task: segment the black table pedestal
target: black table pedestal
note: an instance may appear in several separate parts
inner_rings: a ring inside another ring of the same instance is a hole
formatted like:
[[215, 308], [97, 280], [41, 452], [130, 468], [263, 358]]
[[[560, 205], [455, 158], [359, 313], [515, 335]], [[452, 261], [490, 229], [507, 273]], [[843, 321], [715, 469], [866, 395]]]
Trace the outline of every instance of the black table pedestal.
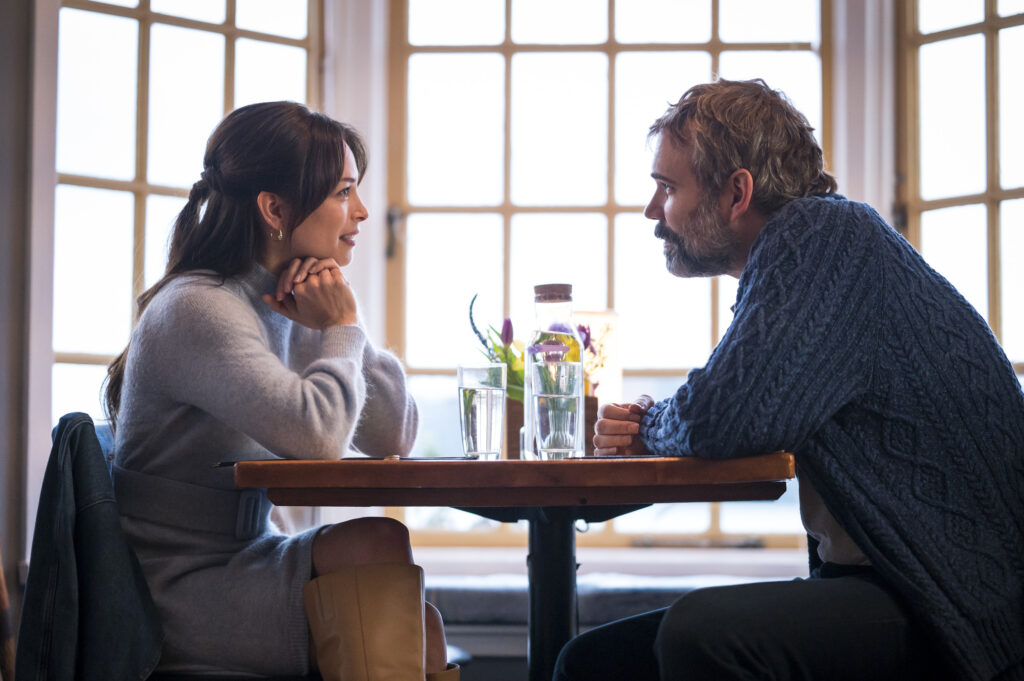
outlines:
[[[513, 522], [524, 519], [529, 522], [527, 563], [529, 584], [528, 651], [529, 681], [551, 681], [555, 664], [562, 647], [578, 633], [575, 540], [575, 521], [582, 520], [589, 522], [603, 522], [647, 505], [625, 505], [621, 506], [584, 506], [465, 508], [461, 510], [503, 522]], [[543, 619], [537, 615], [541, 612], [547, 613]]]
[[[541, 508], [529, 524], [529, 546], [527, 560], [529, 588], [529, 646], [528, 651], [529, 681], [547, 681], [551, 679], [557, 657], [562, 647], [578, 633], [578, 624], [574, 522], [576, 518], [572, 508], [549, 507]], [[542, 611], [550, 614], [542, 619], [536, 615]]]

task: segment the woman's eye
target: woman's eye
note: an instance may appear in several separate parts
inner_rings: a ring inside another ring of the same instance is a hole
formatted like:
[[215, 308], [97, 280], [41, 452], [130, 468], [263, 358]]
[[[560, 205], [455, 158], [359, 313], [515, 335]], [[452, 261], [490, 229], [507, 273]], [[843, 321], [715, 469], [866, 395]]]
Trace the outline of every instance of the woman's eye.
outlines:
[[341, 189], [339, 193], [340, 197], [345, 199], [349, 198], [351, 191], [351, 187], [346, 187], [342, 189]]

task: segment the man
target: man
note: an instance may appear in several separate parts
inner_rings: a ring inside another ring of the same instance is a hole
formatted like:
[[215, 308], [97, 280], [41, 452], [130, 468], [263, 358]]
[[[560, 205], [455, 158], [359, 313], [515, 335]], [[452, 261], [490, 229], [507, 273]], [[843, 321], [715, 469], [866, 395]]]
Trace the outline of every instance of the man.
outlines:
[[680, 598], [671, 608], [604, 626], [571, 641], [559, 659], [556, 679], [823, 679], [1024, 679], [1024, 393], [984, 319], [869, 207], [835, 195], [836, 183], [823, 169], [822, 153], [806, 120], [785, 98], [759, 81], [703, 84], [691, 89], [650, 128], [656, 144], [652, 175], [658, 185], [644, 215], [658, 222], [654, 234], [663, 240], [668, 269], [677, 276], [731, 274], [739, 279], [734, 321], [704, 367], [693, 371], [672, 398], [603, 406], [593, 439], [598, 453], [676, 455], [726, 459], [786, 449], [796, 455], [802, 518], [810, 540], [812, 573], [809, 579], [696, 590]]

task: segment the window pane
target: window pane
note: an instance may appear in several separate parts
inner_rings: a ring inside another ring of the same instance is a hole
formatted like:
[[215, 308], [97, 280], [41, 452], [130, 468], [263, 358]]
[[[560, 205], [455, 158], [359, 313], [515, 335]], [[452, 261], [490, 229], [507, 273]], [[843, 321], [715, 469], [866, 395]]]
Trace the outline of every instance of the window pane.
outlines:
[[305, 38], [308, 32], [308, 0], [236, 0], [236, 24], [238, 28], [298, 39]]
[[306, 90], [307, 52], [302, 48], [241, 38], [236, 41], [236, 68], [234, 102], [236, 108], [256, 102], [286, 100], [305, 103], [307, 95]]
[[411, 455], [420, 457], [439, 457], [460, 455], [462, 451], [457, 401], [457, 383], [454, 367], [449, 374], [434, 376], [412, 375], [407, 378], [408, 388], [416, 403], [421, 426]]
[[[415, 45], [495, 45], [503, 42], [505, 35], [505, 9], [503, 0], [409, 0], [409, 43]], [[459, 21], [453, 21], [451, 17], [458, 17]]]
[[986, 215], [984, 206], [976, 204], [922, 212], [921, 231], [922, 255], [932, 267], [949, 280], [983, 317], [987, 317], [988, 310], [987, 285], [987, 240]]
[[501, 523], [464, 511], [452, 508], [436, 507], [410, 507], [405, 509], [404, 523], [412, 530], [445, 530], [455, 532], [486, 532], [496, 529]]
[[102, 389], [106, 374], [106, 365], [85, 365], [57, 363], [53, 365], [51, 378], [52, 382], [52, 407], [51, 422], [55, 426], [61, 417], [72, 412], [86, 412], [97, 423], [106, 419], [103, 403]]
[[212, 23], [221, 24], [226, 20], [225, 0], [151, 0], [150, 7], [154, 12]]
[[720, 0], [720, 38], [727, 42], [805, 42], [818, 43], [820, 34], [819, 0], [775, 0], [768, 2], [761, 0]]
[[569, 54], [515, 54], [512, 63], [512, 137], [511, 182], [512, 202], [523, 205], [597, 205], [605, 202], [607, 194], [607, 117], [608, 64], [606, 55], [593, 53]]
[[720, 528], [724, 533], [776, 534], [794, 533], [803, 534], [804, 530], [799, 508], [799, 499], [798, 484], [795, 479], [788, 482], [786, 491], [778, 500], [772, 501], [723, 503], [720, 507]]
[[711, 8], [709, 0], [702, 0], [683, 3], [676, 0], [631, 0], [627, 2], [615, 2], [615, 36], [617, 41], [625, 43], [694, 43], [705, 42], [711, 38]]
[[681, 370], [678, 375], [662, 376], [623, 376], [623, 399], [627, 401], [633, 401], [641, 395], [648, 395], [656, 401], [660, 401], [674, 395], [682, 384], [686, 382], [686, 377]]
[[[643, 205], [649, 200], [655, 185], [650, 176], [653, 153], [647, 140], [647, 134], [651, 124], [692, 85], [711, 80], [711, 59], [707, 52], [624, 52], [615, 59], [615, 87], [615, 198], [622, 205]], [[666, 73], [672, 74], [672, 78], [665, 78]]]
[[769, 86], [784, 93], [798, 110], [803, 113], [815, 131], [815, 137], [821, 144], [822, 110], [821, 71], [820, 58], [812, 52], [802, 51], [724, 51], [720, 58], [720, 75], [724, 78], [737, 80], [763, 78]]
[[998, 5], [998, 11], [1001, 16], [1007, 16], [1020, 13], [1024, 13], [1024, 0], [999, 0]]
[[607, 219], [601, 214], [519, 214], [512, 217], [510, 291], [510, 309], [518, 340], [528, 341], [534, 329], [534, 285], [548, 283], [568, 283], [573, 285], [573, 308], [581, 310], [604, 310], [607, 306]]
[[[984, 190], [986, 157], [985, 146], [985, 95], [984, 38], [978, 34], [925, 45], [920, 48], [920, 86], [919, 90], [921, 191], [922, 198], [929, 199], [980, 192]], [[950, 95], [957, 92], [955, 106], [951, 105]]]
[[59, 21], [57, 139], [56, 152], [57, 170], [61, 172], [127, 180], [135, 177], [135, 170], [138, 25], [135, 20], [66, 8], [60, 10]]
[[930, 33], [955, 27], [977, 23], [984, 20], [984, 0], [918, 0], [918, 26], [921, 33]]
[[166, 267], [170, 243], [170, 237], [175, 219], [187, 202], [185, 198], [159, 195], [149, 195], [146, 202], [146, 217], [144, 286], [148, 288], [163, 276]]
[[132, 241], [134, 206], [132, 193], [59, 185], [56, 191], [54, 249], [54, 312], [53, 347], [55, 351], [106, 354], [117, 354], [124, 348], [130, 332], [132, 304]]
[[407, 167], [409, 201], [415, 205], [496, 205], [502, 202], [504, 190], [504, 123], [505, 73], [504, 58], [496, 54], [417, 54], [409, 59], [409, 110], [408, 114], [409, 146]]
[[488, 324], [500, 329], [502, 320], [503, 252], [502, 216], [491, 214], [452, 215], [448, 214], [413, 214], [407, 220], [406, 293], [406, 358], [409, 365], [419, 367], [452, 367], [461, 362], [479, 361], [481, 348], [469, 325], [468, 308], [474, 294], [480, 294], [474, 309], [477, 326], [484, 333]]
[[1001, 263], [1002, 327], [1001, 340], [1003, 348], [1011, 361], [1019, 362], [1024, 361], [1024, 269], [1020, 265], [1021, 254], [1024, 254], [1024, 199], [1004, 202], [1001, 206], [1001, 239], [1000, 243]]
[[718, 285], [718, 312], [719, 316], [718, 320], [717, 339], [720, 341], [731, 324], [734, 317], [732, 307], [736, 301], [738, 286], [738, 279], [727, 275], [717, 277]]
[[1024, 186], [1024, 156], [1020, 153], [1024, 146], [1024, 128], [1020, 125], [1024, 117], [1024, 89], [1020, 85], [1020, 65], [1024, 63], [1024, 25], [999, 32], [999, 64], [1000, 166], [1000, 182], [1002, 187], [1009, 188]]
[[199, 178], [207, 138], [224, 114], [224, 37], [218, 34], [160, 24], [152, 26], [151, 41], [148, 179], [151, 183], [189, 188]]
[[617, 215], [615, 226], [615, 309], [620, 319], [622, 359], [625, 368], [691, 367], [703, 365], [711, 352], [710, 280], [705, 278], [678, 278], [666, 270], [662, 242], [653, 236], [655, 223], [638, 214]]
[[656, 504], [615, 518], [613, 524], [616, 532], [640, 534], [657, 534], [700, 533], [710, 529], [710, 503], [680, 503], [678, 504]]
[[519, 43], [564, 44], [589, 44], [606, 42], [608, 35], [608, 15], [607, 0], [508, 0], [512, 3], [511, 36], [513, 41]]

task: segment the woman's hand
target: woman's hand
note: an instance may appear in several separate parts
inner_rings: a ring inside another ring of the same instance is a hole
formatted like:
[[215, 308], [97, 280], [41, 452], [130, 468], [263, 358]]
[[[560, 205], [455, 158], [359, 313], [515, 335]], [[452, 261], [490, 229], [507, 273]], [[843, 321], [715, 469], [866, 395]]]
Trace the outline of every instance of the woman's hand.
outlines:
[[614, 403], [602, 405], [599, 411], [593, 440], [595, 447], [594, 455], [637, 455], [649, 453], [639, 437], [639, 425], [643, 417], [654, 403], [653, 398], [643, 394], [632, 403]]
[[299, 324], [310, 328], [322, 330], [331, 326], [357, 324], [357, 307], [354, 295], [337, 262], [332, 259], [320, 259], [309, 257], [302, 259], [293, 259], [280, 273], [276, 295], [264, 295], [263, 299], [273, 310]]

